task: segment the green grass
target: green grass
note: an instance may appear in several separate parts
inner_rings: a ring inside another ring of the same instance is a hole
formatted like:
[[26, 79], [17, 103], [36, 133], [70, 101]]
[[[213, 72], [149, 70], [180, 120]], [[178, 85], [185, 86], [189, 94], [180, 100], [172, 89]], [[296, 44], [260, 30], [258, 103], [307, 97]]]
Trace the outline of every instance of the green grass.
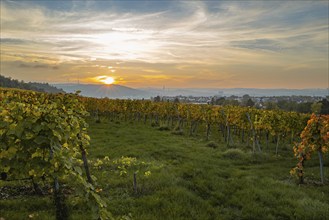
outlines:
[[[98, 179], [99, 187], [103, 189], [101, 195], [109, 201], [109, 209], [116, 216], [130, 216], [134, 219], [146, 220], [151, 219], [196, 219], [200, 220], [213, 219], [329, 219], [329, 190], [328, 181], [329, 173], [328, 154], [325, 159], [325, 169], [326, 185], [322, 186], [315, 183], [320, 179], [317, 159], [315, 154], [313, 160], [306, 163], [306, 185], [297, 186], [295, 178], [289, 175], [289, 171], [296, 163], [291, 151], [283, 146], [280, 150], [281, 156], [277, 157], [273, 154], [252, 154], [249, 148], [236, 146], [228, 149], [225, 144], [216, 142], [216, 137], [212, 137], [212, 141], [206, 141], [202, 135], [191, 137], [187, 135], [173, 135], [169, 129], [159, 129], [142, 123], [120, 122], [113, 122], [103, 119], [101, 123], [90, 122], [91, 145], [88, 151], [90, 160], [103, 159], [106, 155], [112, 160], [117, 160], [123, 156], [137, 158], [137, 164], [127, 169], [127, 174], [120, 176], [119, 170], [114, 167], [95, 167], [90, 170]], [[54, 209], [51, 197], [31, 197], [0, 200], [1, 217], [8, 219], [28, 219], [28, 214], [33, 214], [33, 219], [54, 219]], [[88, 219], [83, 207], [71, 204], [69, 199], [70, 214], [72, 219]], [[136, 170], [138, 191], [135, 195], [133, 188], [133, 174]], [[145, 171], [151, 171], [151, 175], [145, 176]]]

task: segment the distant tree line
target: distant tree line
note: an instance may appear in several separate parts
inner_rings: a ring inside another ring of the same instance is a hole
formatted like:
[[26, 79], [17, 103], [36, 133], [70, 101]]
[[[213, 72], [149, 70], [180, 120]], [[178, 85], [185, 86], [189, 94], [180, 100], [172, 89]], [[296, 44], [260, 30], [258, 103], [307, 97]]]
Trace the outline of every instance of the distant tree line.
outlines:
[[46, 83], [40, 83], [32, 82], [26, 83], [23, 81], [21, 81], [0, 75], [0, 87], [11, 88], [15, 88], [27, 90], [31, 90], [40, 92], [55, 93], [66, 93], [61, 89], [59, 89]]
[[255, 103], [249, 95], [244, 95], [242, 98], [241, 102], [240, 102], [232, 97], [228, 98], [222, 97], [218, 97], [220, 98], [213, 97], [211, 101], [211, 104], [216, 105], [223, 105], [244, 106], [260, 108], [268, 109], [272, 110], [279, 109], [287, 111], [293, 111], [303, 113], [311, 113], [313, 112], [319, 114], [329, 114], [329, 103], [328, 98], [324, 98], [320, 101], [316, 102], [309, 102], [311, 101], [303, 102], [292, 101], [284, 100], [280, 100], [279, 97], [277, 102], [273, 101], [269, 101], [265, 102]]
[[211, 103], [213, 105], [221, 105], [225, 106], [227, 105], [238, 106], [253, 107], [255, 106], [255, 102], [252, 100], [250, 96], [246, 94], [246, 95], [243, 96], [241, 102], [235, 99], [239, 97], [235, 96], [233, 96], [229, 98], [221, 97], [218, 98], [214, 97], [212, 98]]
[[[274, 110], [279, 109], [287, 111], [293, 111], [301, 113], [329, 114], [329, 97], [324, 98], [320, 101], [312, 97], [306, 96], [279, 97], [275, 97], [265, 101], [253, 98], [247, 94], [241, 98], [237, 96], [223, 97], [212, 97], [210, 101], [206, 102], [209, 104], [214, 105], [228, 106], [226, 105], [236, 106], [255, 107], [261, 109], [265, 109]], [[164, 99], [164, 97], [157, 96], [151, 99], [155, 102], [169, 101], [168, 100]], [[179, 99], [179, 97], [172, 98], [170, 101], [178, 103], [181, 102], [190, 102], [185, 99]]]
[[315, 102], [305, 102], [299, 103], [295, 101], [279, 100], [276, 104], [275, 102], [271, 102], [265, 103], [266, 108], [269, 109], [280, 109], [288, 111], [294, 111], [302, 113], [311, 113], [313, 112], [319, 114], [329, 114], [329, 103], [328, 99], [323, 98], [321, 101]]

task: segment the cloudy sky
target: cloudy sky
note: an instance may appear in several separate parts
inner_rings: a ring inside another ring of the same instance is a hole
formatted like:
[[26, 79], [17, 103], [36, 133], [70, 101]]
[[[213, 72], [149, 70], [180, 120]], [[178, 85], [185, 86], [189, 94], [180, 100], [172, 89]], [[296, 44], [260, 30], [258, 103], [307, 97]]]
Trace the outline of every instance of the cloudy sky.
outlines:
[[328, 1], [201, 1], [166, 1], [162, 0], [152, 1], [99, 1], [49, 1], [43, 0], [33, 1], [27, 0], [23, 1], [1, 0], [1, 65], [0, 74], [21, 80], [56, 83], [98, 83], [99, 76], [113, 76], [116, 83], [136, 88], [143, 87], [228, 88], [328, 88]]

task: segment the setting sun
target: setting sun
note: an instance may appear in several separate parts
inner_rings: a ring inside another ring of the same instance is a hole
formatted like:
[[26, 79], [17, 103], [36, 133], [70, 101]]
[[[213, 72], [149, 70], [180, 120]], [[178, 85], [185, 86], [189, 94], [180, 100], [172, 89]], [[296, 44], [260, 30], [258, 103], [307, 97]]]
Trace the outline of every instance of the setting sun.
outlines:
[[113, 84], [115, 81], [113, 77], [107, 76], [101, 76], [97, 77], [97, 79], [98, 81], [108, 85]]
[[108, 84], [113, 84], [114, 82], [114, 78], [112, 77], [107, 77], [101, 82], [105, 82], [103, 83], [110, 85]]

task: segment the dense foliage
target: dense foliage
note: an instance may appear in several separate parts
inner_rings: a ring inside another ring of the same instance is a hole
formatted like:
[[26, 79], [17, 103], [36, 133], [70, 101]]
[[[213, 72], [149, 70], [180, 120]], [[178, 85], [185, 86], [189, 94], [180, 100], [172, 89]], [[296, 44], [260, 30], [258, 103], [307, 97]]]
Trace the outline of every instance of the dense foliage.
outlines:
[[32, 82], [26, 83], [23, 81], [19, 81], [15, 79], [10, 78], [0, 75], [0, 87], [9, 88], [13, 88], [29, 90], [37, 91], [41, 92], [54, 93], [66, 93], [61, 89], [59, 89], [46, 83], [40, 83]]
[[89, 143], [89, 137], [87, 134], [87, 125], [83, 116], [89, 115], [75, 95], [66, 95], [62, 94], [54, 95], [29, 91], [11, 90], [0, 90], [0, 160], [0, 166], [1, 172], [6, 174], [5, 178], [15, 178], [30, 177], [34, 184], [42, 180], [54, 181], [54, 193], [60, 193], [59, 188], [60, 182], [74, 182], [81, 186], [85, 193], [85, 198], [93, 202], [89, 204], [98, 204], [97, 215], [103, 218], [107, 218], [111, 215], [105, 210], [106, 204], [95, 191], [92, 181], [89, 176], [88, 182], [83, 176], [81, 165], [81, 156], [86, 167], [85, 149]]
[[298, 160], [298, 164], [295, 168], [291, 170], [291, 173], [299, 176], [301, 184], [303, 183], [304, 171], [304, 165], [305, 161], [310, 159], [313, 153], [318, 152], [320, 164], [321, 182], [324, 183], [323, 168], [323, 154], [328, 152], [329, 146], [329, 115], [322, 115], [318, 116], [314, 114], [312, 114], [300, 136], [301, 136], [301, 142], [294, 146], [294, 153]]
[[228, 106], [221, 106], [203, 105], [163, 102], [154, 102], [143, 100], [117, 100], [88, 98], [82, 97], [81, 99], [85, 105], [87, 110], [97, 115], [104, 115], [112, 117], [119, 117], [139, 120], [144, 119], [145, 122], [148, 119], [157, 124], [161, 121], [165, 124], [169, 124], [176, 120], [179, 129], [182, 129], [182, 124], [188, 125], [190, 129], [190, 134], [192, 134], [198, 124], [206, 126], [206, 135], [209, 136], [209, 128], [213, 126], [218, 126], [228, 144], [231, 142], [232, 130], [242, 138], [242, 142], [247, 141], [251, 138], [254, 145], [258, 144], [258, 140], [262, 135], [266, 136], [267, 143], [269, 140], [269, 135], [276, 137], [277, 142], [282, 138], [287, 138], [293, 140], [298, 138], [306, 123], [310, 115], [293, 112], [287, 112], [279, 110], [262, 110], [250, 107]]

